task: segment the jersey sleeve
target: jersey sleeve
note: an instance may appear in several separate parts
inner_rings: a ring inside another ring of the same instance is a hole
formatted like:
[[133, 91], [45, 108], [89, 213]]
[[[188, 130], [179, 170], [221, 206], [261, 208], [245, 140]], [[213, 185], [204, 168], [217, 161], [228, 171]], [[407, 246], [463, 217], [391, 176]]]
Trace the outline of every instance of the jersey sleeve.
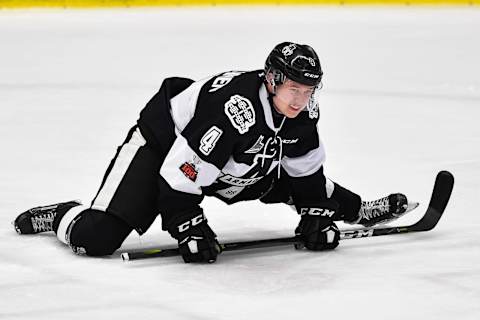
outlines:
[[324, 146], [321, 140], [319, 138], [318, 143], [318, 147], [309, 151], [305, 154], [297, 157], [283, 157], [281, 164], [282, 166], [289, 176], [293, 177], [297, 177], [308, 176], [318, 171], [323, 165], [326, 159]]
[[162, 223], [165, 229], [181, 220], [185, 220], [194, 215], [201, 209], [199, 205], [203, 198], [202, 188], [209, 186], [214, 183], [233, 152], [234, 147], [238, 137], [228, 118], [223, 111], [223, 107], [225, 98], [214, 95], [209, 95], [204, 92], [205, 82], [200, 81], [194, 84], [177, 96], [171, 99], [171, 109], [172, 119], [175, 125], [176, 138], [168, 152], [160, 169], [160, 209], [162, 216]]
[[297, 117], [295, 127], [301, 132], [299, 141], [295, 144], [297, 152], [291, 152], [281, 160], [281, 165], [290, 177], [297, 177], [308, 176], [316, 172], [324, 165], [326, 158], [326, 154], [324, 145], [321, 139], [318, 127], [318, 116], [313, 118], [307, 116], [307, 112], [304, 112]]
[[[161, 168], [160, 173], [172, 188], [178, 191], [200, 195], [202, 192], [201, 188], [212, 184], [216, 179], [232, 154], [237, 138], [237, 134], [233, 131], [228, 119], [225, 115], [218, 107], [218, 102], [211, 99], [199, 100], [197, 97], [195, 110], [190, 114], [191, 118], [188, 122], [176, 121], [180, 124], [177, 128], [177, 137], [173, 145], [169, 151]], [[195, 99], [191, 99], [188, 103], [192, 103]], [[175, 104], [171, 106], [174, 108]]]
[[[179, 134], [168, 154], [160, 170], [160, 174], [173, 189], [179, 191], [192, 194], [202, 194], [201, 188], [212, 184], [216, 179], [220, 173], [221, 169], [228, 159], [229, 151], [232, 149], [222, 126], [218, 124], [212, 124], [210, 128], [202, 130], [203, 128], [190, 132]], [[212, 150], [216, 148], [222, 151], [216, 152], [217, 157], [211, 156]]]

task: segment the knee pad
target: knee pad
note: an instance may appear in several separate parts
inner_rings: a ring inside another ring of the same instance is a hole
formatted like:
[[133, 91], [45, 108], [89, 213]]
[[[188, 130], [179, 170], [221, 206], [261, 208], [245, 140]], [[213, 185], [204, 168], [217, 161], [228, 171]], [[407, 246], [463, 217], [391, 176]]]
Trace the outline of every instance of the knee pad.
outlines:
[[92, 209], [88, 209], [83, 212], [71, 222], [68, 232], [68, 243], [72, 249], [77, 254], [85, 254], [89, 256], [103, 256], [113, 254], [121, 245], [125, 239], [133, 229], [122, 220], [112, 214]]

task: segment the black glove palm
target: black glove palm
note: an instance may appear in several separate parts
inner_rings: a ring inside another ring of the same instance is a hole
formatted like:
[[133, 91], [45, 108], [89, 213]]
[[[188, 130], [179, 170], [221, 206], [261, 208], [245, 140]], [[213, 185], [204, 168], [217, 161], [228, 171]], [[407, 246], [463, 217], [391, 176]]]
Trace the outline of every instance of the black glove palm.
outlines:
[[339, 230], [335, 224], [330, 218], [320, 216], [308, 215], [309, 214], [302, 216], [302, 217], [298, 226], [295, 231], [296, 236], [301, 240], [307, 249], [317, 251], [334, 249], [339, 245], [340, 234]]

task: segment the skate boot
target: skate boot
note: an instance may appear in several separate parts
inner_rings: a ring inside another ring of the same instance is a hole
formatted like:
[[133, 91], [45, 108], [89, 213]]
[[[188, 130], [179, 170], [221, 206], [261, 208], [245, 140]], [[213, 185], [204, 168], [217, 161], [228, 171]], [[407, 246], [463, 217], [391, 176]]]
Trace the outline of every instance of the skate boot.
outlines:
[[45, 206], [41, 206], [30, 209], [27, 211], [20, 214], [15, 220], [13, 224], [17, 233], [22, 234], [34, 234], [42, 232], [53, 231], [53, 225], [54, 219], [59, 211], [60, 211], [62, 215], [66, 212], [71, 208], [81, 204], [81, 202], [77, 200], [66, 202]]
[[354, 223], [357, 223], [369, 227], [374, 225], [387, 223], [398, 218], [407, 212], [408, 204], [406, 196], [400, 193], [396, 193], [374, 201], [362, 201], [361, 207], [359, 211], [359, 219]]

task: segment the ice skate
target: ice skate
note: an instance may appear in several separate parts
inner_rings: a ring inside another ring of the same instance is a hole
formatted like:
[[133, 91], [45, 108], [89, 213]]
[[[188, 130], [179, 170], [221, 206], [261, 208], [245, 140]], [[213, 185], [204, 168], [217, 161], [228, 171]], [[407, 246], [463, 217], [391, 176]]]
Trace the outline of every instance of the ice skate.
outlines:
[[408, 203], [406, 196], [400, 193], [395, 193], [380, 199], [372, 201], [363, 201], [359, 213], [359, 218], [355, 223], [368, 227], [379, 224], [385, 224], [398, 218], [417, 207], [419, 203]]
[[53, 222], [55, 217], [60, 210], [64, 213], [69, 209], [76, 206], [81, 204], [81, 202], [77, 200], [66, 202], [45, 206], [40, 206], [32, 208], [27, 211], [20, 214], [15, 220], [13, 224], [17, 233], [22, 234], [34, 234], [42, 232], [53, 231]]

